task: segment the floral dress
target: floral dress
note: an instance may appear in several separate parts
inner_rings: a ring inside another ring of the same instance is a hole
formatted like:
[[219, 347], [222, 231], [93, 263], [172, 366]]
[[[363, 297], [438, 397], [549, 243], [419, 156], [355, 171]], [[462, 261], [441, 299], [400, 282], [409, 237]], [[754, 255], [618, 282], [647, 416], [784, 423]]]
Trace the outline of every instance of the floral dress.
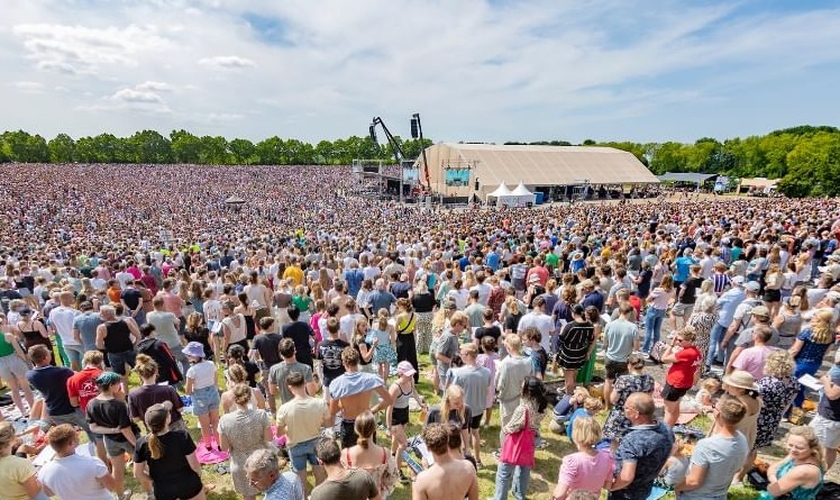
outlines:
[[655, 380], [651, 375], [645, 374], [640, 375], [630, 374], [618, 376], [613, 389], [618, 393], [618, 400], [613, 406], [604, 425], [603, 432], [604, 436], [609, 439], [619, 439], [632, 426], [631, 422], [624, 416], [624, 405], [628, 397], [635, 392], [643, 392], [652, 395], [654, 390]]
[[800, 387], [800, 383], [792, 377], [787, 377], [780, 379], [775, 377], [765, 376], [757, 382], [762, 399], [762, 406], [759, 413], [757, 435], [754, 449], [757, 449], [771, 445], [783, 414], [791, 404]]
[[265, 436], [265, 431], [271, 424], [265, 411], [250, 409], [245, 410], [236, 410], [222, 416], [219, 422], [219, 430], [226, 438], [230, 445], [230, 457], [231, 465], [230, 469], [235, 489], [240, 495], [256, 495], [260, 493], [248, 480], [244, 466], [248, 457], [255, 451], [266, 447]]

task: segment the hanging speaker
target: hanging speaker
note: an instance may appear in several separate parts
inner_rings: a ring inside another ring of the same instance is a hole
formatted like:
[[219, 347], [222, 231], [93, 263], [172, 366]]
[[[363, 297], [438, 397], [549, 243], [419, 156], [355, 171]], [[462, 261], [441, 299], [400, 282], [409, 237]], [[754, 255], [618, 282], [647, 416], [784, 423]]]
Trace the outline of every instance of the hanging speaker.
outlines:
[[410, 123], [411, 131], [411, 137], [415, 139], [419, 137], [418, 125], [418, 121], [416, 118], [412, 118]]
[[479, 190], [479, 182], [477, 179], [474, 183], [474, 190], [477, 191]]
[[370, 137], [374, 143], [378, 143], [376, 134], [375, 125], [371, 124], [369, 127], [369, 133]]

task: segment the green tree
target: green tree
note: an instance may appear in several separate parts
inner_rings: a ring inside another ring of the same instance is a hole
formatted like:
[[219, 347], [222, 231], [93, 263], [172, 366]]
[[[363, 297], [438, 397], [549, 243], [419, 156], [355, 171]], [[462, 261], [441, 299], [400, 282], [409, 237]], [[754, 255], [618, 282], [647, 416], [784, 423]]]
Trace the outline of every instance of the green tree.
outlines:
[[285, 152], [285, 147], [282, 140], [278, 136], [273, 136], [257, 143], [255, 148], [259, 164], [266, 165], [282, 165]]
[[130, 146], [134, 157], [132, 162], [141, 163], [149, 163], [156, 164], [173, 162], [173, 156], [172, 145], [169, 139], [165, 137], [158, 132], [153, 130], [145, 130], [136, 133], [126, 141]]
[[255, 163], [258, 159], [256, 155], [256, 149], [254, 144], [250, 140], [237, 138], [230, 141], [229, 144], [229, 148], [231, 155], [234, 164], [245, 165], [249, 165]]
[[229, 164], [230, 160], [227, 141], [224, 137], [218, 136], [214, 137], [210, 136], [204, 136], [200, 138], [200, 144], [199, 163], [204, 164], [220, 165]]
[[200, 139], [194, 135], [184, 130], [170, 132], [171, 149], [174, 161], [178, 163], [195, 164], [200, 163], [202, 144]]
[[7, 132], [3, 133], [4, 150], [11, 161], [27, 163], [40, 163], [49, 162], [50, 158], [49, 152], [49, 148], [45, 139], [39, 135], [32, 135], [22, 130]]
[[58, 135], [48, 142], [50, 162], [55, 163], [70, 163], [74, 161], [75, 157], [75, 141], [68, 135], [63, 133]]

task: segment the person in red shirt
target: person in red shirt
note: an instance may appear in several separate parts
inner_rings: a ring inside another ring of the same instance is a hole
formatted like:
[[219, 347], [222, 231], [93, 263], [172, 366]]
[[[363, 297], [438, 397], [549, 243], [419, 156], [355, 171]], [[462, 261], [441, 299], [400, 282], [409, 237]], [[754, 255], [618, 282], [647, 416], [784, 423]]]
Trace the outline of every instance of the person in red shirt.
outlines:
[[672, 364], [666, 375], [665, 384], [661, 392], [665, 407], [665, 414], [664, 423], [670, 427], [675, 425], [680, 414], [680, 400], [694, 384], [701, 362], [701, 354], [693, 343], [696, 336], [696, 330], [690, 326], [686, 326], [676, 332], [671, 342], [662, 355], [662, 364]]
[[[78, 407], [85, 413], [89, 401], [95, 398], [99, 393], [96, 382], [96, 378], [102, 373], [104, 360], [102, 352], [95, 350], [89, 350], [83, 354], [83, 364], [84, 368], [69, 378], [66, 383], [68, 395], [71, 405]], [[101, 435], [96, 435], [95, 443], [97, 456], [105, 463], [108, 463], [106, 457], [106, 452]]]
[[531, 284], [531, 280], [532, 276], [536, 276], [538, 280], [539, 286], [545, 287], [546, 283], [549, 278], [549, 271], [543, 266], [543, 262], [542, 258], [538, 256], [539, 257], [534, 258], [534, 265], [528, 272], [526, 278], [527, 283]]

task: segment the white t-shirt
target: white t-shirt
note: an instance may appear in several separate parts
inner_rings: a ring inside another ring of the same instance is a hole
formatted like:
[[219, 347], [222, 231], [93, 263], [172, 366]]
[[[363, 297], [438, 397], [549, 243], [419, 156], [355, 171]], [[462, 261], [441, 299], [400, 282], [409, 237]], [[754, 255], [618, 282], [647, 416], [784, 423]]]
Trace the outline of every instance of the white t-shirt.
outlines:
[[111, 493], [97, 481], [109, 473], [105, 464], [99, 459], [94, 457], [74, 454], [63, 458], [57, 457], [43, 466], [38, 473], [38, 479], [59, 498], [79, 500], [113, 500]]
[[72, 333], [74, 319], [80, 312], [68, 307], [60, 306], [51, 310], [49, 316], [49, 322], [53, 325], [60, 336], [64, 345], [72, 345], [77, 346], [81, 344], [75, 340]]
[[548, 353], [550, 343], [549, 338], [554, 328], [554, 323], [551, 316], [541, 313], [532, 312], [522, 316], [517, 330], [521, 333], [525, 328], [534, 327], [541, 333], [541, 345]]
[[214, 385], [216, 381], [216, 370], [215, 365], [212, 361], [205, 360], [192, 365], [187, 372], [186, 377], [193, 380], [193, 389], [200, 389]]

